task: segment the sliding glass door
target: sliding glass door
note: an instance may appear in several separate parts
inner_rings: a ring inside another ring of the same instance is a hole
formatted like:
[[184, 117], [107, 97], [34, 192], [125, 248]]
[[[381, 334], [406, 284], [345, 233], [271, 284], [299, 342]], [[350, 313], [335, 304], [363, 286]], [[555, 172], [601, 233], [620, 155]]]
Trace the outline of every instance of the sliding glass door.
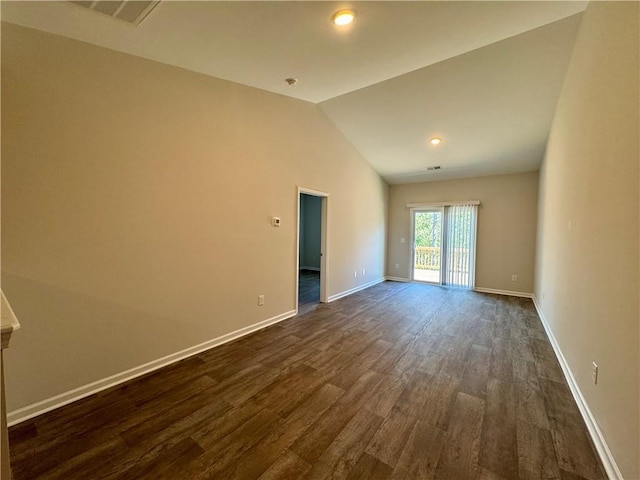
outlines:
[[413, 238], [412, 259], [412, 280], [417, 281], [472, 289], [475, 285], [475, 257], [477, 214], [477, 204], [462, 204], [428, 208], [412, 209]]
[[440, 284], [442, 281], [442, 273], [441, 266], [443, 211], [442, 207], [433, 209], [417, 210], [413, 212], [413, 259], [412, 278], [416, 281]]

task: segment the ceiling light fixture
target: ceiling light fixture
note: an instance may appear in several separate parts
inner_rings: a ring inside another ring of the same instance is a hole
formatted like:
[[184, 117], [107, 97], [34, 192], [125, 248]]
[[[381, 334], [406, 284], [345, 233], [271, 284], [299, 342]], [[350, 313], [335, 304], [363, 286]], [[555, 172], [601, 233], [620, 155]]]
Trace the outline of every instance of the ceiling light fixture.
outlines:
[[297, 84], [298, 80], [295, 78], [289, 78], [285, 79], [285, 81], [288, 85], [292, 86]]
[[335, 25], [342, 26], [352, 23], [355, 18], [356, 14], [355, 10], [344, 9], [346, 10], [341, 10], [336, 12], [332, 17], [332, 21]]
[[442, 139], [438, 137], [432, 137], [429, 142], [433, 145], [439, 145], [442, 141]]

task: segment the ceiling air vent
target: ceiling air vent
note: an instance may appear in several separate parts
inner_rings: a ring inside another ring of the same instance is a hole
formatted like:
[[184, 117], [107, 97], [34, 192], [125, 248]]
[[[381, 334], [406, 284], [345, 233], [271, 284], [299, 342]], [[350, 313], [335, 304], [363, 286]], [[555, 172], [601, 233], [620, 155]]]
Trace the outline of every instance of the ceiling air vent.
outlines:
[[121, 20], [134, 25], [139, 25], [160, 2], [160, 0], [150, 1], [135, 1], [99, 0], [94, 1], [70, 1], [69, 3]]

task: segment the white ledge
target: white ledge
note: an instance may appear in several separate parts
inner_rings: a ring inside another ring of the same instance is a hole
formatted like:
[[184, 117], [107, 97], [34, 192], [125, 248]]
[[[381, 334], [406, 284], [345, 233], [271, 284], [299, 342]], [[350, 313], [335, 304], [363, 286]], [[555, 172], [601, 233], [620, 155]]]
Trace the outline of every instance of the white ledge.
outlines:
[[1, 348], [3, 349], [8, 348], [11, 336], [14, 331], [20, 328], [20, 324], [17, 319], [3, 292], [0, 291], [1, 299], [0, 317], [1, 333]]

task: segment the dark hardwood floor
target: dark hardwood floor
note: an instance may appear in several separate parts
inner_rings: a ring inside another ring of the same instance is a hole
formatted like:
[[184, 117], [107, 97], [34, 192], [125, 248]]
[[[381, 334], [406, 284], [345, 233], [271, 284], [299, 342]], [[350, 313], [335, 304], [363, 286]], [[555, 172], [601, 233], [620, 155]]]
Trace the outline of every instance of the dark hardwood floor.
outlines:
[[39, 478], [74, 479], [399, 479], [606, 479], [581, 417], [530, 300], [413, 284], [386, 282], [238, 340], [13, 427], [9, 432], [15, 480]]

